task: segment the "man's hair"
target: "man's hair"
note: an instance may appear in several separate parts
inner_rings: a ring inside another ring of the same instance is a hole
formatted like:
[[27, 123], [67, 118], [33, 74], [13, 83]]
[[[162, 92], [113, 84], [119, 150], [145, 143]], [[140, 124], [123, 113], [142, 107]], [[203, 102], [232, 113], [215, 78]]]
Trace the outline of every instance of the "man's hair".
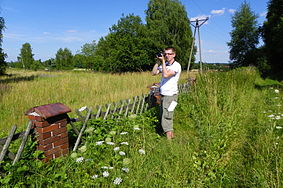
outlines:
[[176, 51], [174, 47], [168, 47], [163, 50], [165, 51], [166, 50], [170, 50], [175, 53], [176, 53]]

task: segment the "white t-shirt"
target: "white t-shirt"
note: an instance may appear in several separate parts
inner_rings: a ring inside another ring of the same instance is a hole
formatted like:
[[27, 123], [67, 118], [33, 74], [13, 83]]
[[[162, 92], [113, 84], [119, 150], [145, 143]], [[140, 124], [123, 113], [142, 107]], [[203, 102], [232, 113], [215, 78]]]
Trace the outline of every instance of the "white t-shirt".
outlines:
[[[167, 70], [173, 70], [175, 73], [176, 74], [168, 78], [164, 78], [162, 77], [160, 85], [160, 91], [161, 95], [172, 96], [178, 93], [178, 82], [181, 72], [181, 65], [176, 61], [171, 65], [168, 64], [166, 67]], [[162, 72], [162, 66], [161, 64], [158, 68], [159, 71]]]

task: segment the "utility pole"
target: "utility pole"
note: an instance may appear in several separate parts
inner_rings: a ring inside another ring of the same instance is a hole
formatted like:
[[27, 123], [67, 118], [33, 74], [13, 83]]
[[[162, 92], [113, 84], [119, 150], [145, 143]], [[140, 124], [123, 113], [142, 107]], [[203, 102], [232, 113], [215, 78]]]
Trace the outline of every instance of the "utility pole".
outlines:
[[[191, 21], [190, 25], [191, 24], [194, 28], [194, 31], [192, 43], [191, 48], [190, 54], [189, 61], [187, 69], [187, 73], [188, 75], [189, 71], [192, 55], [194, 44], [195, 40], [196, 30], [198, 31], [199, 49], [200, 61], [200, 73], [202, 73], [202, 65], [201, 48], [200, 33], [200, 29], [199, 29], [208, 19], [208, 17], [204, 18], [206, 19], [198, 19]], [[192, 22], [196, 24], [194, 26], [192, 23]], [[200, 22], [202, 23], [199, 23]]]

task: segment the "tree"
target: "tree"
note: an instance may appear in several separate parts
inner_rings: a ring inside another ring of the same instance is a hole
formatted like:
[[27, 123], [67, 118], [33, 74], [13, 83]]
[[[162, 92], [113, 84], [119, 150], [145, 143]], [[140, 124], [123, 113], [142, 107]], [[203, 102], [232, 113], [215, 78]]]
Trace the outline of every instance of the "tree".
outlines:
[[265, 52], [267, 59], [269, 65], [270, 65], [272, 73], [276, 76], [280, 76], [282, 80], [283, 76], [283, 40], [282, 35], [283, 37], [283, 0], [270, 0], [268, 4], [268, 12], [266, 17], [267, 19], [264, 23], [262, 28], [262, 32], [263, 38], [265, 45]]
[[231, 38], [230, 42], [227, 43], [230, 49], [230, 59], [235, 67], [252, 65], [256, 65], [256, 53], [255, 53], [257, 45], [259, 42], [259, 32], [256, 19], [258, 17], [252, 12], [248, 3], [243, 2], [240, 7], [235, 13], [232, 18], [232, 24], [233, 30], [230, 32]]
[[55, 61], [55, 68], [58, 70], [69, 70], [74, 68], [72, 58], [73, 60], [73, 56], [70, 50], [66, 48], [64, 50], [61, 48], [57, 51]]
[[[181, 64], [183, 68], [186, 68], [189, 58], [192, 41], [192, 32], [190, 26], [190, 21], [187, 16], [187, 13], [184, 7], [179, 0], [150, 0], [148, 4], [148, 8], [146, 11], [146, 17], [148, 32], [149, 37], [152, 42], [154, 52], [151, 55], [155, 56], [156, 53], [160, 51], [166, 47], [171, 46], [175, 48], [177, 52], [177, 59]], [[193, 57], [192, 62], [196, 59]]]
[[28, 43], [24, 43], [22, 46], [20, 56], [19, 55], [18, 60], [22, 63], [22, 67], [25, 69], [32, 69], [34, 62], [34, 57], [33, 59], [34, 54], [32, 54], [32, 52], [31, 45]]
[[117, 72], [137, 71], [144, 70], [149, 70], [151, 66], [150, 67], [151, 60], [149, 56], [148, 49], [150, 49], [148, 45], [149, 41], [146, 35], [146, 28], [144, 24], [142, 24], [141, 18], [132, 14], [121, 17], [117, 24], [113, 25], [110, 29], [110, 33], [105, 37], [100, 39], [97, 46], [95, 54], [95, 69], [98, 70]]
[[5, 26], [4, 18], [2, 17], [0, 17], [0, 75], [6, 74], [5, 73], [5, 72], [7, 65], [5, 61], [6, 54], [3, 51], [2, 46], [3, 36], [2, 31], [4, 30]]

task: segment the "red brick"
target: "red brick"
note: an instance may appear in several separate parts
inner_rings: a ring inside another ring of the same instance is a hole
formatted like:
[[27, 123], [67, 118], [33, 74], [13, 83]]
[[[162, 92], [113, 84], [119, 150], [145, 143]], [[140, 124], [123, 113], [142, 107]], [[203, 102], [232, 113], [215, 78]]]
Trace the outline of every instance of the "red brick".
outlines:
[[69, 149], [69, 144], [67, 143], [64, 144], [59, 147], [64, 150], [67, 149]]
[[66, 133], [67, 131], [67, 127], [61, 127], [63, 128], [59, 128], [57, 129], [52, 131], [53, 133], [53, 135], [58, 135], [62, 133]]
[[46, 127], [50, 125], [47, 121], [36, 121], [34, 122], [35, 126], [36, 127], [37, 127], [41, 128]]
[[37, 134], [38, 136], [37, 135], [38, 139], [43, 140], [50, 138], [52, 136], [51, 133], [52, 132], [49, 132], [45, 133], [39, 133]]
[[42, 160], [45, 162], [47, 162], [51, 159], [53, 159], [53, 153], [52, 155], [51, 155], [46, 156], [45, 154], [45, 158]]
[[39, 133], [44, 133], [49, 132], [55, 130], [59, 128], [59, 125], [57, 124], [53, 124], [47, 127], [41, 128], [36, 128], [36, 131]]
[[61, 151], [61, 148], [60, 147], [57, 147], [53, 148], [49, 150], [44, 152], [45, 155], [47, 156], [55, 153]]
[[30, 120], [41, 121], [45, 121], [43, 120], [45, 119], [40, 116], [36, 116], [28, 115], [28, 117]]
[[53, 143], [53, 147], [56, 147], [62, 145], [66, 143], [68, 143], [68, 137], [64, 137], [66, 138], [61, 138], [61, 139]]
[[47, 139], [43, 140], [38, 140], [40, 146], [41, 145], [45, 145], [56, 142], [56, 141], [60, 140], [60, 136], [54, 136]]
[[39, 145], [38, 144], [37, 149], [43, 151], [47, 151], [53, 148], [52, 144], [49, 144], [45, 145]]
[[63, 149], [62, 151], [62, 155], [67, 155], [69, 153], [69, 149]]

